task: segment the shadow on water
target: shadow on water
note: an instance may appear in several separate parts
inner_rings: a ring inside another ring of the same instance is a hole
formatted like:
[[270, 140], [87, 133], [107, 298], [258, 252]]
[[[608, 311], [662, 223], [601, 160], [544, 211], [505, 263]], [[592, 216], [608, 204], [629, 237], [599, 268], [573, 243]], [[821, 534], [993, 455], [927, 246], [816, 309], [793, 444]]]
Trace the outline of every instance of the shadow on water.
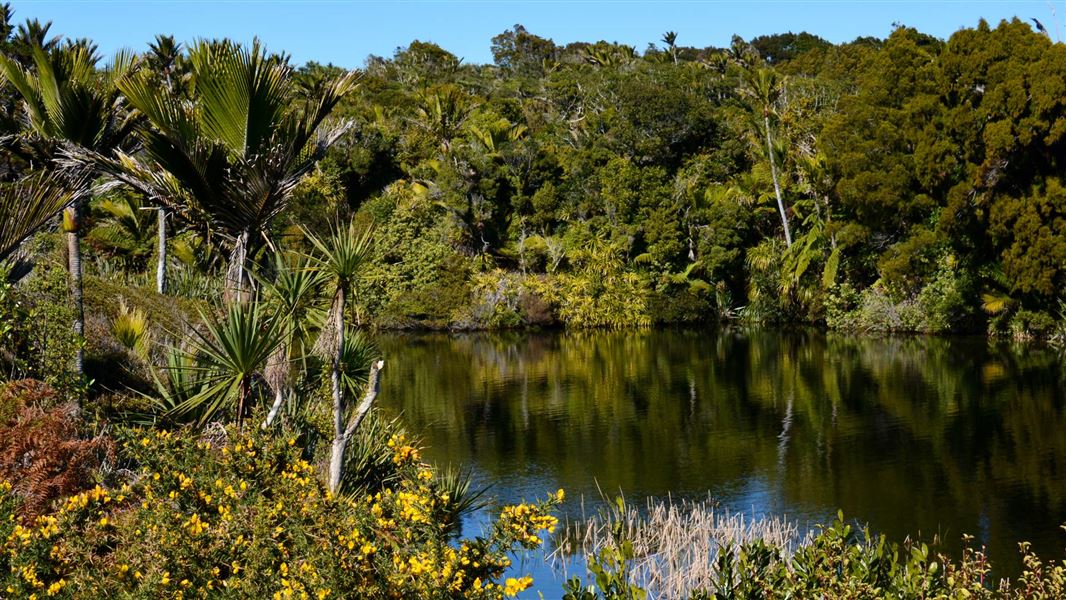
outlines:
[[[940, 535], [948, 552], [958, 552], [961, 534], [969, 533], [987, 547], [998, 572], [1010, 575], [1020, 569], [1016, 542], [1027, 539], [1045, 557], [1062, 557], [1066, 536], [1059, 526], [1066, 522], [1066, 373], [1061, 354], [1046, 349], [989, 342], [985, 338], [857, 337], [815, 331], [725, 330], [388, 335], [379, 340], [390, 366], [383, 380], [382, 406], [423, 436], [431, 461], [468, 464], [503, 502], [537, 497], [562, 486], [571, 498], [623, 491], [628, 498], [713, 496], [729, 509], [754, 514], [786, 515], [803, 526], [829, 520], [838, 510], [895, 539]], [[572, 501], [570, 517], [582, 510]]]

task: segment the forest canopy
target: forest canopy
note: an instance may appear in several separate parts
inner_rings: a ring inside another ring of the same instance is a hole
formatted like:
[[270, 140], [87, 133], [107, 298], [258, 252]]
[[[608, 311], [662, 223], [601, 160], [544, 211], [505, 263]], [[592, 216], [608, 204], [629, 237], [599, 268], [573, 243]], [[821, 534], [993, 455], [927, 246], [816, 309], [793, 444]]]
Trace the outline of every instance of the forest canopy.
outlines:
[[[389, 57], [371, 56], [331, 112], [346, 125], [315, 167], [302, 174], [285, 209], [246, 217], [269, 224], [269, 237], [248, 239], [249, 264], [264, 263], [268, 244], [298, 237], [301, 228], [321, 235], [350, 218], [375, 227], [379, 241], [370, 272], [356, 302], [371, 322], [389, 327], [625, 326], [740, 318], [752, 321], [822, 323], [834, 328], [932, 332], [981, 330], [1025, 336], [1049, 334], [1066, 301], [1066, 196], [1061, 159], [1065, 129], [1066, 49], [1018, 19], [958, 31], [945, 41], [898, 24], [887, 39], [862, 38], [836, 45], [806, 31], [733, 40], [728, 48], [685, 47], [683, 34], [668, 32], [644, 50], [605, 41], [560, 45], [518, 25], [490, 39], [493, 64], [469, 64], [434, 43], [415, 40]], [[173, 97], [192, 94], [202, 78], [188, 47], [162, 35], [150, 48], [129, 58], [138, 78], [163, 83]], [[101, 74], [106, 72], [91, 41], [50, 38], [47, 26], [32, 22], [18, 28], [6, 23], [2, 50], [13, 69], [33, 63], [35, 45], [56, 58], [82, 47]], [[202, 273], [218, 267], [235, 247], [194, 220], [175, 223], [199, 256], [186, 252], [179, 268]], [[147, 269], [152, 252], [151, 222], [133, 239], [118, 240], [108, 232], [88, 233], [97, 254], [135, 271]], [[293, 69], [291, 104], [313, 95], [345, 70], [312, 62]], [[10, 140], [24, 128], [16, 80], [8, 76], [0, 124]], [[32, 164], [31, 152], [8, 143], [5, 177], [15, 180]], [[114, 199], [92, 204], [90, 223], [114, 222]], [[125, 188], [126, 202], [153, 203], [151, 189]], [[131, 96], [128, 109], [135, 120], [147, 109]], [[288, 65], [284, 54], [269, 58]]]

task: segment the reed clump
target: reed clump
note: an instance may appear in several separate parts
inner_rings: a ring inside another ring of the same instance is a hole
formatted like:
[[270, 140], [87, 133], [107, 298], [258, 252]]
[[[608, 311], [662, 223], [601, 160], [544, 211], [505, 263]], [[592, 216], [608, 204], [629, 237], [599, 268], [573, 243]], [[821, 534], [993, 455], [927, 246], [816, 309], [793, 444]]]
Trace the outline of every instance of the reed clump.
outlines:
[[594, 516], [567, 522], [556, 542], [550, 558], [565, 574], [571, 556], [599, 556], [604, 549], [624, 542], [631, 545], [632, 558], [627, 568], [629, 581], [657, 598], [688, 598], [697, 590], [714, 589], [720, 580], [718, 555], [723, 548], [735, 548], [758, 542], [780, 550], [784, 556], [790, 556], [793, 550], [810, 539], [810, 533], [802, 533], [797, 524], [782, 517], [770, 516], [753, 516], [728, 511], [712, 500], [668, 499], [649, 499], [643, 506], [617, 501]]

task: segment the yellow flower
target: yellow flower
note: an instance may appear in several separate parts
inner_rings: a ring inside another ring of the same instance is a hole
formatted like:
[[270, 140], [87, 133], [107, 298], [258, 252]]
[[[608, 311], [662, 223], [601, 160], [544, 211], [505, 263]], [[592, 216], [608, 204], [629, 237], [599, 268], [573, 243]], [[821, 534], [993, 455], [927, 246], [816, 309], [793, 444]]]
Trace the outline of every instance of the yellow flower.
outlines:
[[198, 514], [194, 514], [185, 522], [184, 527], [187, 528], [192, 535], [198, 535], [210, 527], [206, 522], [202, 521]]
[[521, 579], [507, 578], [505, 582], [504, 592], [506, 596], [511, 597], [515, 596], [520, 592], [528, 588], [532, 585], [533, 581], [531, 577], [522, 577]]
[[47, 596], [53, 596], [59, 593], [66, 584], [65, 580], [61, 579], [58, 581], [53, 583], [48, 587], [47, 592]]

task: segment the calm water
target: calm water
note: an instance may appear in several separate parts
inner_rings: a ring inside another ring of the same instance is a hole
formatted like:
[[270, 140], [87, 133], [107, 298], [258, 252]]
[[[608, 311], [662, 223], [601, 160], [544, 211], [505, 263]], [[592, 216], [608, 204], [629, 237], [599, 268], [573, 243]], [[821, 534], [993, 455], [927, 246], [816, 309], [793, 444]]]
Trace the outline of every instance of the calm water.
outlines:
[[[562, 486], [570, 499], [598, 500], [601, 492], [624, 492], [627, 498], [712, 496], [734, 512], [786, 515], [805, 527], [831, 519], [837, 510], [893, 538], [941, 536], [952, 552], [965, 532], [987, 545], [1000, 573], [1017, 570], [1017, 540], [1030, 540], [1042, 555], [1061, 559], [1066, 540], [1060, 525], [1066, 522], [1066, 371], [1061, 354], [1041, 348], [992, 343], [982, 338], [859, 338], [812, 331], [667, 331], [449, 335], [390, 335], [379, 340], [389, 362], [382, 386], [382, 406], [423, 436], [431, 461], [472, 466], [479, 482], [492, 485], [491, 494], [505, 502], [537, 497]], [[556, 584], [549, 584], [544, 597], [558, 593]], [[576, 501], [567, 503], [574, 514], [581, 510]]]

